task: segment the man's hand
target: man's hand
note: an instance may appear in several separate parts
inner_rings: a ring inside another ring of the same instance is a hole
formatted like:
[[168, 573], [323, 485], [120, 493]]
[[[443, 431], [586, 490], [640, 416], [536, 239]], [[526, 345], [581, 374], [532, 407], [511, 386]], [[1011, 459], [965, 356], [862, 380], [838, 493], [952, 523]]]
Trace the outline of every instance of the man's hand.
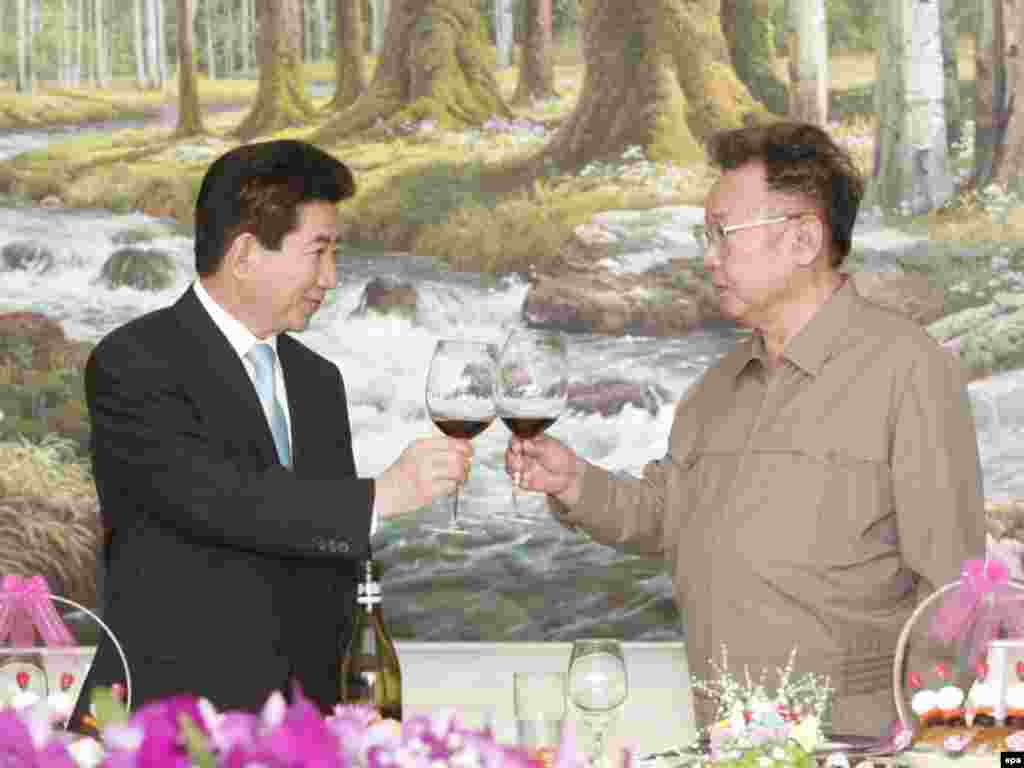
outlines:
[[396, 461], [376, 479], [374, 508], [380, 519], [414, 511], [422, 507], [438, 496], [454, 493], [458, 483], [464, 482], [468, 475], [473, 453], [470, 441], [445, 437], [435, 437], [416, 440], [410, 443]]
[[516, 473], [520, 473], [520, 487], [526, 490], [543, 492], [556, 497], [570, 507], [579, 501], [584, 464], [572, 450], [554, 438], [546, 435], [540, 436], [526, 440], [513, 436], [510, 440], [505, 454], [506, 472], [514, 480]]

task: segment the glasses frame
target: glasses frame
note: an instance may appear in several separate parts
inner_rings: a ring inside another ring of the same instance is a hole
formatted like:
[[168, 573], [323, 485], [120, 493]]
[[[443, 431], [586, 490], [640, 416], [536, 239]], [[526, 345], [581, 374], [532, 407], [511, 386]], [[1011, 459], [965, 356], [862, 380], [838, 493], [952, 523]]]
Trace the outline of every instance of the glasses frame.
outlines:
[[729, 235], [742, 230], [799, 219], [805, 217], [818, 215], [815, 211], [808, 210], [731, 225], [723, 225], [719, 222], [712, 222], [708, 225], [696, 224], [691, 229], [691, 233], [703, 254], [713, 247], [718, 247]]

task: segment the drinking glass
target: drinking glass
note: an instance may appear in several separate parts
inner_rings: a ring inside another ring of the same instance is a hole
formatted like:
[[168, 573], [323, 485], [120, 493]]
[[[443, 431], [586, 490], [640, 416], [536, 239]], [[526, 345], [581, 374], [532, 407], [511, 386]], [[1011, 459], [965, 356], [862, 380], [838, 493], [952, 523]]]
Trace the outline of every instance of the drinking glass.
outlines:
[[605, 732], [615, 713], [625, 702], [628, 690], [628, 681], [625, 660], [620, 643], [613, 639], [581, 639], [574, 641], [569, 664], [568, 685], [570, 699], [579, 710], [582, 718], [591, 734], [588, 756], [593, 766], [603, 768], [606, 763]]
[[[497, 345], [481, 342], [444, 339], [437, 342], [429, 367], [426, 385], [426, 404], [431, 420], [445, 435], [462, 439], [471, 439], [486, 429], [495, 417], [493, 394]], [[458, 518], [460, 496], [462, 483], [458, 483], [453, 495], [451, 516], [447, 526], [430, 529], [442, 532], [462, 534], [469, 533]]]
[[[568, 344], [564, 334], [557, 331], [523, 329], [512, 332], [501, 351], [498, 361], [494, 398], [497, 414], [511, 431], [521, 439], [528, 440], [541, 434], [553, 424], [565, 409], [568, 395]], [[518, 510], [516, 490], [521, 484], [521, 471], [517, 471], [513, 480], [513, 507]]]
[[518, 743], [547, 766], [552, 765], [560, 741], [566, 712], [565, 691], [565, 672], [515, 671], [513, 677], [514, 710]]

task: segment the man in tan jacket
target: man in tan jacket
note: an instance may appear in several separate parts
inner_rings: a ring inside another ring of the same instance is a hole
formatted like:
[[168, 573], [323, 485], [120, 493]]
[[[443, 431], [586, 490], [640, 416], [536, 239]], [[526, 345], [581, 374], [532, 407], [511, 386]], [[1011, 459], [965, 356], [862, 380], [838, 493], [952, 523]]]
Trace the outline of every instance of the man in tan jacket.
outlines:
[[[849, 156], [816, 126], [780, 123], [725, 132], [712, 138], [710, 155], [723, 172], [706, 200], [705, 225], [695, 232], [724, 314], [753, 330], [690, 388], [677, 408], [665, 458], [648, 463], [640, 478], [612, 474], [588, 462], [552, 437], [510, 441], [505, 461], [510, 475], [522, 471], [522, 487], [549, 494], [553, 511], [565, 524], [583, 527], [598, 541], [666, 558], [672, 573], [675, 598], [683, 612], [692, 674], [708, 680], [725, 643], [731, 670], [774, 671], [797, 645], [796, 671], [829, 674], [834, 688], [832, 732], [877, 736], [895, 716], [891, 677], [897, 636], [917, 603], [940, 585], [958, 578], [962, 561], [984, 553], [983, 502], [975, 427], [958, 364], [917, 323], [864, 301], [839, 268], [848, 254], [863, 183]], [[696, 701], [703, 725], [714, 712], [710, 702]]]

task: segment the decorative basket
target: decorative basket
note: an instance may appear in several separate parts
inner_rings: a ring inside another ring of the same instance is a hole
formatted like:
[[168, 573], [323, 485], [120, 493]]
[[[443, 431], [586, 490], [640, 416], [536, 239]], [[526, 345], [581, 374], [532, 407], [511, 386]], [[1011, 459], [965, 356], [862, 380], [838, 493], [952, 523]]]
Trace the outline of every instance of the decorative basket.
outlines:
[[124, 673], [124, 694], [126, 707], [131, 705], [131, 680], [126, 658], [121, 646], [109, 628], [93, 611], [73, 601], [50, 593], [45, 580], [38, 576], [27, 579], [7, 575], [0, 583], [0, 705], [20, 707], [47, 706], [55, 725], [64, 727], [80, 695], [100, 638], [104, 634], [111, 640], [121, 659]]
[[[966, 582], [965, 578], [961, 578], [938, 589], [921, 602], [905, 623], [898, 640], [894, 658], [892, 682], [896, 707], [903, 728], [908, 732], [914, 732], [915, 727], [914, 716], [908, 708], [903, 681], [903, 666], [909, 640], [913, 629], [918, 620], [943, 597], [958, 589], [965, 587]], [[1022, 611], [1024, 611], [1024, 583], [1007, 578], [999, 586], [1004, 587], [1003, 592], [1012, 594], [1011, 601], [1015, 605], [1019, 597]], [[1008, 664], [1004, 669], [1007, 675], [1011, 667]], [[979, 599], [985, 595], [981, 593]]]

